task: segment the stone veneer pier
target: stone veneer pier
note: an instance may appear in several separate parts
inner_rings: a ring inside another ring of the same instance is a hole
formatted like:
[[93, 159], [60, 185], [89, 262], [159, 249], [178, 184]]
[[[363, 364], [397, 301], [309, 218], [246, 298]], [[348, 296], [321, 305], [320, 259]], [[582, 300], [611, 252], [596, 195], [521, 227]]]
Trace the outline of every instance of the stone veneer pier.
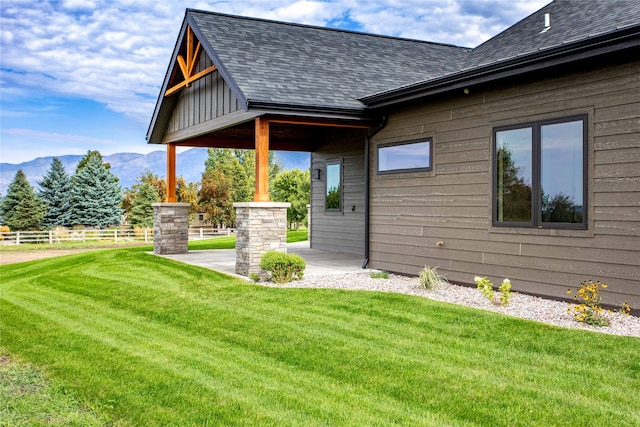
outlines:
[[189, 203], [152, 203], [154, 211], [154, 254], [184, 254], [188, 253], [188, 215]]

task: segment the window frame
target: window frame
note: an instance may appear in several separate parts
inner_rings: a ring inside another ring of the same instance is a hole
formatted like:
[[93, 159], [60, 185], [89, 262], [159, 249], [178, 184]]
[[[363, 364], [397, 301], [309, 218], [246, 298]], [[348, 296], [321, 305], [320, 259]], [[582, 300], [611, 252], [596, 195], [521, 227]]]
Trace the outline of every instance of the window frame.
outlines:
[[[588, 193], [588, 114], [575, 115], [521, 123], [510, 125], [493, 127], [492, 132], [492, 145], [493, 155], [491, 172], [492, 176], [492, 226], [497, 227], [552, 229], [583, 230], [588, 229], [588, 208], [589, 204]], [[556, 222], [542, 222], [542, 126], [574, 122], [582, 121], [582, 223]], [[531, 146], [532, 153], [531, 176], [531, 221], [524, 222], [510, 221], [498, 221], [498, 180], [497, 173], [498, 167], [497, 132], [530, 128], [532, 137]]]
[[[431, 137], [424, 138], [381, 144], [377, 145], [376, 150], [376, 173], [379, 175], [406, 173], [427, 172], [431, 172], [433, 169], [433, 138]], [[380, 168], [380, 149], [405, 145], [417, 144], [418, 143], [429, 143], [429, 166], [425, 167], [397, 169], [381, 171]]]
[[[336, 161], [325, 162], [325, 176], [324, 197], [325, 203], [324, 202], [325, 212], [342, 212], [343, 204], [344, 181], [343, 176], [343, 163], [341, 159]], [[339, 204], [338, 208], [327, 208], [327, 199], [329, 187], [329, 175], [328, 171], [330, 166], [334, 166], [338, 165], [340, 169], [339, 172]]]

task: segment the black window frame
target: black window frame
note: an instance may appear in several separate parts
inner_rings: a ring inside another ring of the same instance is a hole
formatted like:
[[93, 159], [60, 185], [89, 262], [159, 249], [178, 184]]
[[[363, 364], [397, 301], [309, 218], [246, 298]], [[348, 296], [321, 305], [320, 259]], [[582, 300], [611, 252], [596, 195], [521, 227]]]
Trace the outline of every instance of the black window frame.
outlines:
[[[340, 160], [336, 161], [332, 161], [325, 163], [325, 189], [324, 193], [325, 203], [325, 212], [342, 212], [343, 204], [344, 183], [343, 174], [343, 162]], [[337, 165], [340, 167], [339, 174], [339, 204], [338, 208], [327, 208], [327, 199], [329, 187], [329, 167]]]
[[[581, 114], [569, 116], [528, 122], [512, 125], [494, 127], [492, 133], [492, 148], [493, 152], [492, 171], [492, 226], [499, 227], [552, 229], [583, 230], [588, 229], [588, 208], [589, 204], [588, 189], [588, 114]], [[573, 122], [582, 121], [583, 148], [582, 153], [582, 190], [583, 194], [582, 213], [582, 223], [557, 222], [542, 222], [542, 175], [542, 166], [541, 162], [542, 150], [541, 130], [543, 126]], [[532, 209], [531, 221], [526, 222], [510, 221], [498, 221], [498, 181], [497, 172], [498, 168], [497, 143], [496, 133], [503, 131], [522, 129], [531, 128], [532, 132], [532, 139], [531, 144], [532, 154], [531, 211]]]
[[[433, 170], [433, 137], [427, 137], [425, 138], [415, 139], [411, 140], [381, 144], [376, 147], [376, 172], [378, 175], [382, 175], [404, 173], [429, 172]], [[429, 144], [429, 167], [411, 168], [397, 169], [381, 171], [380, 168], [380, 150], [385, 148], [406, 145], [421, 143], [425, 143], [425, 142]]]

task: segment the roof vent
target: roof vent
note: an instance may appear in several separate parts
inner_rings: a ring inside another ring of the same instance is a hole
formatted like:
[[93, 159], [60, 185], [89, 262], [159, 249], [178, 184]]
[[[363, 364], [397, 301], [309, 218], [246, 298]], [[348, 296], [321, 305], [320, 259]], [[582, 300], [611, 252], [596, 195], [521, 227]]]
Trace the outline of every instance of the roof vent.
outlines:
[[543, 33], [549, 30], [551, 25], [550, 22], [550, 13], [545, 13], [544, 16], [544, 29], [539, 33]]

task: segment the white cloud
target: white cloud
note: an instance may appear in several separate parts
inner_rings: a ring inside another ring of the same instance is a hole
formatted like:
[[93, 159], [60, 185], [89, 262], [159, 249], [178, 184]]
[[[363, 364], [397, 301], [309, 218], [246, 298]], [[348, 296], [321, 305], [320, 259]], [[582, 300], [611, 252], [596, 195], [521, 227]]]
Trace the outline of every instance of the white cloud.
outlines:
[[2, 82], [2, 97], [13, 99], [33, 93], [49, 92], [95, 100], [146, 125], [150, 119], [186, 7], [316, 25], [340, 22], [355, 23], [362, 31], [471, 46], [475, 46], [542, 6], [546, 1], [536, 1], [370, 0], [262, 0], [189, 2], [185, 1], [119, 0], [102, 0], [28, 1], [15, 0], [1, 4]]

